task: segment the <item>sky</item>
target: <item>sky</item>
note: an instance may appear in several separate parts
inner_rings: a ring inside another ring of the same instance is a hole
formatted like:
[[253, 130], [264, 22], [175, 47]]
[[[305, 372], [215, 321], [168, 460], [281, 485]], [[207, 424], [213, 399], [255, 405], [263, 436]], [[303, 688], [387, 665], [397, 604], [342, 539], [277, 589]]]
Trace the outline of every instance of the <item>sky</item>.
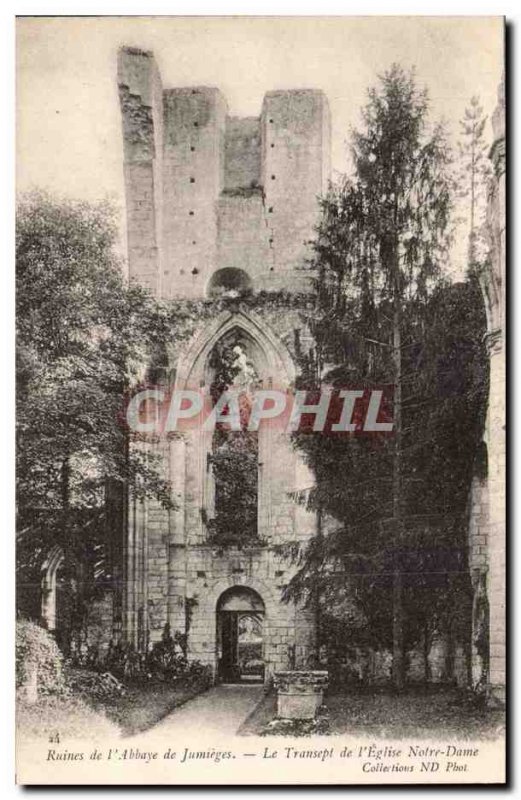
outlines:
[[42, 187], [58, 194], [92, 201], [108, 197], [124, 208], [122, 136], [116, 82], [116, 59], [119, 46], [130, 45], [154, 51], [165, 87], [201, 85], [218, 86], [227, 98], [229, 113], [240, 116], [259, 115], [264, 94], [271, 89], [298, 88], [320, 88], [327, 94], [331, 110], [333, 175], [348, 170], [348, 143], [350, 127], [358, 125], [367, 90], [393, 61], [416, 67], [417, 81], [429, 90], [432, 120], [444, 119], [454, 140], [458, 134], [458, 122], [472, 95], [478, 94], [487, 113], [493, 112], [502, 71], [503, 45], [502, 17], [58, 17], [18, 18], [17, 24], [17, 191]]

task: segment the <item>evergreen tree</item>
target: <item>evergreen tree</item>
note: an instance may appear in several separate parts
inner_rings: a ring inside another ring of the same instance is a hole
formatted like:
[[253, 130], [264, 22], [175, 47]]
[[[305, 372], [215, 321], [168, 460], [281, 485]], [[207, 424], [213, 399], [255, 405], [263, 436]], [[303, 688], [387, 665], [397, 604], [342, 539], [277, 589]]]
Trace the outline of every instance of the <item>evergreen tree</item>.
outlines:
[[[414, 76], [394, 65], [370, 92], [362, 130], [353, 134], [354, 177], [333, 188], [323, 202], [314, 260], [316, 305], [308, 322], [315, 344], [311, 357], [302, 359], [303, 384], [372, 385], [393, 384], [394, 436], [350, 437], [297, 436], [317, 482], [310, 496], [310, 506], [340, 523], [315, 540], [302, 558], [302, 566], [287, 594], [303, 596], [318, 582], [331, 608], [334, 598], [356, 596], [371, 624], [372, 645], [392, 647], [394, 685], [404, 685], [404, 655], [421, 633], [406, 610], [419, 602], [430, 604], [422, 574], [439, 572], [443, 551], [462, 543], [466, 495], [469, 479], [468, 454], [474, 445], [476, 420], [484, 383], [477, 332], [481, 324], [472, 291], [460, 293], [463, 344], [458, 340], [456, 319], [441, 279], [441, 267], [449, 248], [451, 203], [448, 152], [442, 128], [428, 129], [427, 96], [416, 87]], [[465, 432], [460, 442], [447, 439], [446, 432], [454, 427]], [[470, 406], [471, 415], [466, 426], [464, 416]]]
[[491, 172], [488, 154], [488, 146], [485, 136], [485, 129], [487, 118], [477, 96], [473, 96], [460, 121], [461, 138], [458, 143], [458, 166], [457, 179], [459, 196], [463, 201], [464, 217], [468, 227], [468, 262], [470, 270], [474, 270], [483, 259], [486, 252], [486, 245], [482, 233], [486, 203], [487, 187]]

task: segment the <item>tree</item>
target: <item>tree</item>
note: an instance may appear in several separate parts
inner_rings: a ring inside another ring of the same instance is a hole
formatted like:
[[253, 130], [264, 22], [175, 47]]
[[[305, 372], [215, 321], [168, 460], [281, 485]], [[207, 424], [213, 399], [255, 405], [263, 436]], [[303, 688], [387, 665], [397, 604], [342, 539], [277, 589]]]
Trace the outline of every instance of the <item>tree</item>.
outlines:
[[485, 128], [487, 121], [478, 97], [473, 96], [460, 121], [461, 138], [458, 143], [459, 154], [457, 179], [460, 198], [465, 202], [468, 227], [468, 262], [470, 270], [474, 270], [486, 252], [486, 244], [481, 233], [486, 207], [486, 191], [491, 172], [488, 154], [488, 145], [485, 139]]
[[[351, 438], [302, 435], [296, 438], [314, 472], [316, 484], [310, 495], [311, 507], [342, 523], [314, 541], [301, 561], [303, 566], [288, 589], [293, 596], [307, 592], [314, 583], [329, 584], [337, 596], [349, 585], [372, 618], [372, 632], [384, 646], [393, 645], [393, 679], [398, 688], [404, 683], [404, 655], [413, 633], [406, 630], [406, 607], [415, 593], [418, 601], [422, 581], [410, 578], [427, 570], [429, 550], [461, 542], [469, 471], [469, 452], [449, 441], [443, 428], [461, 425], [473, 444], [483, 384], [478, 334], [469, 353], [457, 336], [457, 319], [452, 316], [453, 303], [445, 305], [451, 291], [441, 282], [441, 267], [449, 248], [451, 202], [448, 152], [442, 128], [428, 129], [426, 94], [418, 90], [413, 75], [394, 65], [370, 92], [362, 130], [353, 134], [354, 177], [333, 188], [322, 203], [322, 216], [315, 245], [315, 307], [308, 321], [315, 344], [311, 355], [303, 358], [301, 366], [303, 384], [374, 385], [392, 383], [394, 395], [394, 437]], [[482, 321], [476, 313], [475, 298], [462, 293], [459, 300], [469, 305], [465, 337], [474, 336]], [[465, 403], [473, 394], [472, 415], [465, 421]], [[444, 539], [439, 539], [439, 515], [444, 519]], [[446, 396], [452, 380], [457, 387], [451, 398]]]
[[19, 600], [24, 611], [35, 614], [34, 599], [42, 562], [52, 546], [58, 544], [65, 553], [64, 571], [71, 583], [81, 565], [81, 582], [87, 591], [75, 595], [79, 605], [75, 617], [81, 618], [97, 585], [114, 585], [112, 566], [123, 537], [122, 522], [127, 493], [155, 497], [169, 504], [169, 485], [162, 479], [154, 459], [130, 445], [127, 432], [120, 421], [124, 413], [124, 395], [166, 338], [174, 335], [182, 320], [140, 288], [124, 284], [122, 265], [114, 251], [116, 232], [114, 211], [108, 206], [56, 200], [37, 192], [22, 199], [18, 208], [16, 244], [17, 260], [17, 485]]

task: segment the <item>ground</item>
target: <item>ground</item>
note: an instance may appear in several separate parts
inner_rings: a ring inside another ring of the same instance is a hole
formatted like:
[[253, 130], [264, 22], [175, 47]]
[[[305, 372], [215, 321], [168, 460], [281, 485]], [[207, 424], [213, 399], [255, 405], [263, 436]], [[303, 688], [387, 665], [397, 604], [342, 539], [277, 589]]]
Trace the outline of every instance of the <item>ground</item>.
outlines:
[[[50, 736], [59, 731], [62, 737], [84, 736], [87, 731], [105, 736], [142, 734], [146, 732], [167, 741], [174, 741], [185, 736], [215, 738], [266, 734], [266, 726], [276, 715], [276, 698], [273, 692], [266, 696], [261, 686], [225, 685], [214, 687], [194, 698], [194, 689], [173, 688], [166, 684], [155, 684], [128, 690], [124, 697], [91, 707], [79, 698], [42, 698], [35, 707], [19, 703], [18, 712], [23, 737]], [[388, 690], [372, 691], [357, 690], [347, 694], [333, 694], [326, 697], [328, 732], [334, 735], [366, 735], [378, 738], [407, 738], [412, 737], [439, 738], [441, 733], [460, 738], [495, 738], [503, 734], [505, 725], [503, 711], [496, 709], [482, 709], [456, 690], [439, 689], [411, 690], [397, 696]]]
[[85, 735], [85, 731], [102, 736], [128, 736], [150, 729], [176, 708], [194, 697], [199, 691], [192, 686], [172, 685], [166, 682], [155, 681], [145, 685], [135, 685], [126, 688], [124, 695], [102, 700], [91, 697], [80, 696], [74, 693], [69, 696], [41, 696], [36, 704], [28, 704], [20, 697], [17, 702], [17, 726], [24, 738], [49, 738], [59, 732], [62, 739], [81, 737]]
[[197, 692], [193, 688], [180, 686], [173, 687], [163, 682], [158, 682], [145, 686], [138, 686], [129, 688], [123, 697], [115, 699], [109, 704], [105, 702], [100, 706], [111, 720], [118, 725], [123, 736], [135, 734], [149, 729], [156, 725], [164, 718], [180, 706], [193, 699]]
[[86, 731], [104, 738], [119, 736], [120, 730], [117, 724], [109, 719], [104, 713], [92, 707], [79, 697], [44, 696], [40, 698], [36, 704], [28, 704], [22, 699], [17, 700], [16, 718], [19, 735], [25, 740], [39, 739], [43, 738], [49, 741], [56, 741], [56, 733], [61, 740], [66, 740], [84, 737]]
[[[435, 689], [426, 690], [409, 690], [398, 696], [387, 690], [375, 691], [355, 690], [351, 693], [328, 695], [325, 700], [330, 734], [365, 735], [381, 738], [407, 738], [420, 735], [425, 738], [439, 738], [442, 733], [463, 738], [495, 738], [503, 734], [505, 725], [504, 714], [501, 710], [483, 709], [466, 699], [459, 690]], [[255, 710], [241, 727], [239, 733], [243, 735], [259, 735], [265, 732], [265, 727], [276, 715], [276, 698], [271, 693]]]
[[96, 734], [101, 737], [130, 736], [150, 731], [167, 739], [202, 733], [208, 736], [233, 736], [241, 725], [263, 698], [262, 686], [218, 686], [195, 696], [197, 692], [191, 687], [173, 686], [163, 682], [157, 682], [144, 686], [129, 687], [122, 697], [115, 697], [110, 700], [85, 700], [77, 696], [65, 697], [41, 697], [36, 704], [29, 705], [19, 698], [17, 709], [18, 728], [24, 739], [43, 738], [49, 740], [58, 733], [62, 740]]
[[171, 714], [167, 715], [153, 730], [154, 735], [162, 736], [168, 741], [188, 735], [192, 738], [198, 737], [221, 740], [235, 735], [241, 726], [262, 700], [264, 696], [263, 686], [257, 685], [220, 685], [199, 696]]

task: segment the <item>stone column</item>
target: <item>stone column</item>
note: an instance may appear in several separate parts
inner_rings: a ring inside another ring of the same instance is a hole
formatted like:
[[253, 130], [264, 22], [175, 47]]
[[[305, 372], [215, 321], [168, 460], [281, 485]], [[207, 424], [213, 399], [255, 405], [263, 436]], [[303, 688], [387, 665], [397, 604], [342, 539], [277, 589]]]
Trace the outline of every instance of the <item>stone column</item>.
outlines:
[[172, 501], [176, 504], [176, 508], [170, 512], [170, 523], [168, 547], [168, 619], [172, 634], [176, 631], [185, 632], [186, 559], [185, 520], [186, 445], [184, 438], [177, 433], [169, 437], [169, 469], [172, 497]]
[[472, 482], [470, 502], [469, 540], [469, 564], [473, 593], [471, 649], [470, 679], [473, 687], [481, 687], [484, 680], [488, 681], [489, 673], [489, 655], [487, 641], [489, 626], [487, 579], [489, 566], [488, 550], [489, 534], [488, 479], [486, 474], [487, 462], [485, 455], [488, 451], [487, 442], [482, 443], [482, 460], [480, 473], [475, 475]]
[[488, 449], [488, 505], [489, 509], [488, 534], [488, 553], [489, 559], [488, 582], [488, 594], [490, 621], [490, 692], [493, 697], [504, 701], [505, 693], [506, 648], [505, 640], [506, 566], [506, 493], [505, 478], [506, 456], [505, 425], [505, 352], [499, 337], [492, 346], [490, 357], [490, 388], [487, 431]]
[[[147, 574], [146, 545], [146, 518], [147, 514], [145, 501], [132, 497], [129, 503], [128, 523], [124, 561], [123, 629], [123, 638], [138, 648], [142, 644], [145, 627], [144, 590]], [[147, 446], [141, 443], [131, 445], [143, 449]]]
[[123, 636], [125, 640], [136, 645], [136, 625], [137, 621], [136, 600], [137, 587], [136, 582], [137, 573], [136, 568], [136, 547], [138, 536], [137, 528], [138, 506], [136, 499], [132, 498], [129, 504], [128, 524], [126, 544], [124, 556], [124, 585], [123, 608]]

